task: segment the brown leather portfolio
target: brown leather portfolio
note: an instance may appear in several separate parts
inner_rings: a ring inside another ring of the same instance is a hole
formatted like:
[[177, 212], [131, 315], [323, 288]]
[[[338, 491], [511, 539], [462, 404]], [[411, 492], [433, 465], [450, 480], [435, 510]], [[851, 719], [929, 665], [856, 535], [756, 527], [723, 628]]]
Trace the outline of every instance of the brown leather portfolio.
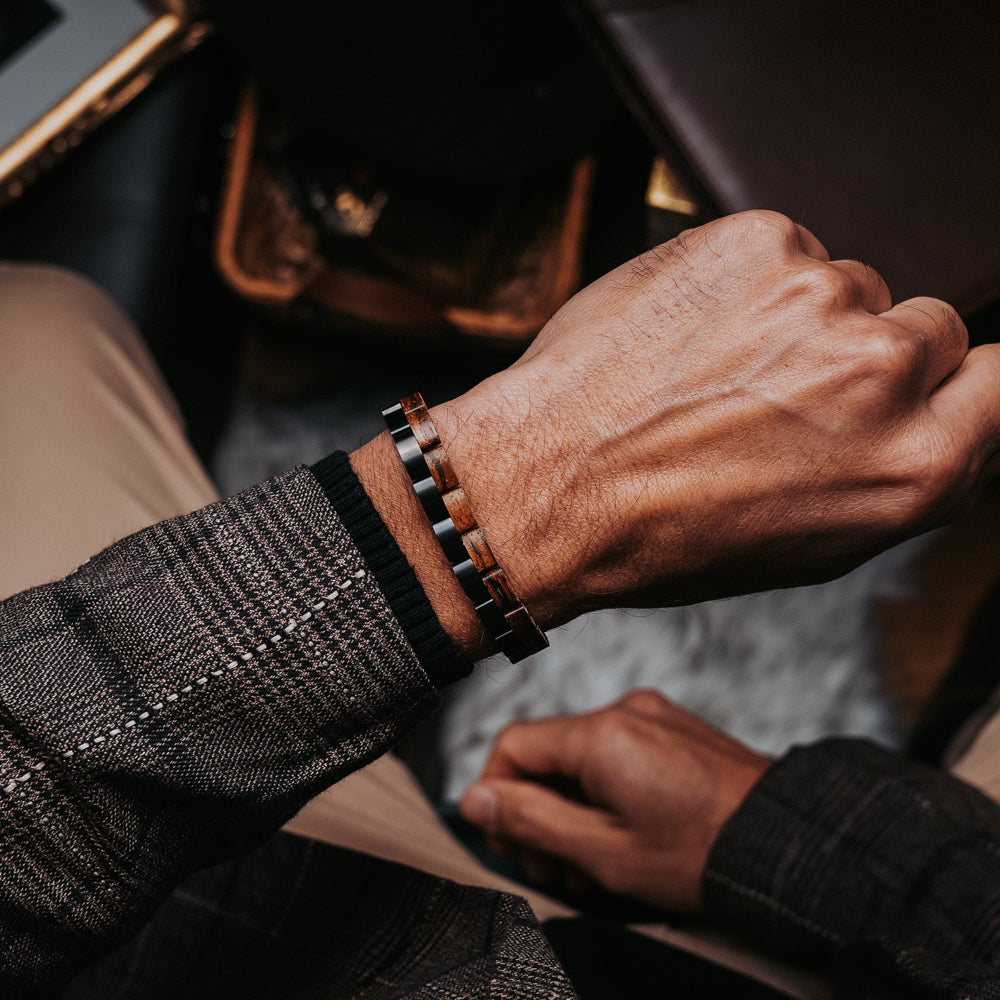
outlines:
[[811, 229], [836, 257], [857, 257], [881, 271], [896, 300], [923, 293], [946, 299], [967, 313], [1000, 297], [1000, 8], [993, 0], [959, 0], [947, 5], [848, 0], [830, 5], [795, 0], [759, 0], [753, 4], [731, 0], [578, 0], [581, 12], [633, 106], [656, 142], [675, 156], [711, 212], [726, 213], [752, 208], [778, 209]]

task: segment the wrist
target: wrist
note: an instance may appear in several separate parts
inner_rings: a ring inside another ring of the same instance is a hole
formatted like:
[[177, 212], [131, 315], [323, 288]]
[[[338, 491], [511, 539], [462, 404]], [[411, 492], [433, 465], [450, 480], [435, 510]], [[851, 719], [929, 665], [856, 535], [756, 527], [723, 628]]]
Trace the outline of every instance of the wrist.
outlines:
[[515, 592], [542, 629], [562, 623], [584, 610], [574, 588], [573, 557], [575, 540], [564, 533], [568, 525], [559, 512], [559, 493], [564, 469], [548, 455], [545, 442], [537, 440], [537, 424], [511, 394], [475, 391], [432, 409], [432, 417], [479, 524]]
[[[466, 468], [479, 469], [479, 451], [489, 447], [487, 436], [474, 429], [474, 422], [462, 416], [461, 406], [437, 407], [432, 418], [418, 393], [384, 412], [392, 437], [381, 436], [351, 456], [352, 467], [412, 567], [443, 628], [467, 655], [474, 658], [499, 648], [514, 662], [548, 645], [491, 544], [491, 536], [510, 537], [506, 529], [514, 519], [503, 515], [504, 509], [488, 502], [494, 499], [495, 490], [474, 489], [492, 513], [487, 518], [493, 530], [484, 529], [464, 480], [451, 463], [448, 432], [439, 433], [434, 419], [443, 415], [446, 423], [455, 427], [454, 440], [468, 457]], [[508, 482], [496, 462], [486, 465], [492, 485]], [[519, 570], [518, 580], [530, 580], [532, 574]]]
[[[567, 441], [565, 424], [556, 439], [544, 433], [553, 420], [540, 417], [531, 404], [540, 399], [552, 409], [552, 386], [544, 379], [534, 386], [530, 373], [519, 367], [516, 379], [503, 372], [460, 397], [432, 408], [429, 413], [479, 526], [514, 593], [543, 630], [605, 603], [601, 596], [615, 593], [615, 582], [604, 573], [598, 539], [603, 537], [600, 517], [588, 515], [588, 498], [596, 504], [597, 490], [588, 482], [587, 429], [577, 420], [576, 444]], [[415, 572], [444, 628], [466, 655], [476, 658], [495, 651], [439, 544], [391, 438], [386, 433], [351, 455], [352, 466]]]
[[336, 451], [310, 467], [312, 473], [363, 557], [368, 571], [373, 576], [411, 646], [436, 687], [441, 688], [467, 675], [473, 665], [442, 628], [432, 607], [411, 566], [350, 465], [348, 455]]
[[419, 502], [389, 434], [385, 432], [350, 455], [350, 462], [354, 472], [414, 573], [444, 631], [469, 659], [475, 660], [493, 651], [482, 625], [456, 579]]

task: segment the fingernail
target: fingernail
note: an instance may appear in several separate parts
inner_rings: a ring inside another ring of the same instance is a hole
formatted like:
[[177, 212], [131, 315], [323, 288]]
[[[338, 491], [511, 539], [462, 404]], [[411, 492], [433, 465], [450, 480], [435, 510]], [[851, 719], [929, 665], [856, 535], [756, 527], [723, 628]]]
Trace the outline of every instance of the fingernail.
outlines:
[[495, 791], [488, 786], [476, 784], [467, 789], [462, 799], [462, 812], [466, 819], [480, 826], [490, 829], [496, 825], [499, 815], [499, 800]]

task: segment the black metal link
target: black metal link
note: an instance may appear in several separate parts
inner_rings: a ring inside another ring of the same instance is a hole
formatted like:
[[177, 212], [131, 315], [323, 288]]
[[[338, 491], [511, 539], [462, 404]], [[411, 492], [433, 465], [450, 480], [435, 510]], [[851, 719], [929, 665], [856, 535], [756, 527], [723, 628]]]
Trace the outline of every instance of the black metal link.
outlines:
[[468, 555], [460, 534], [450, 517], [432, 524], [435, 535], [449, 562], [453, 565], [467, 559]]

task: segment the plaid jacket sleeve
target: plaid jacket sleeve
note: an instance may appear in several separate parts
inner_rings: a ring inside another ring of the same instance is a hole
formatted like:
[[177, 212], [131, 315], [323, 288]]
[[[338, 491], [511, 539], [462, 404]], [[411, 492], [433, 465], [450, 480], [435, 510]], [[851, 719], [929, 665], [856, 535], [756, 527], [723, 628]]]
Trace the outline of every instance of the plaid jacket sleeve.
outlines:
[[1000, 998], [1000, 806], [966, 783], [860, 740], [837, 739], [794, 750], [775, 763], [720, 834], [711, 854], [702, 887], [708, 911], [724, 916], [789, 955], [825, 959], [839, 982], [839, 996], [862, 1000], [910, 997], [985, 1000]]
[[371, 510], [342, 458], [325, 471], [325, 488], [304, 468], [186, 516], [152, 526], [111, 546], [63, 580], [11, 597], [0, 605], [0, 988], [6, 998], [40, 993], [126, 936], [184, 874], [256, 845], [321, 789], [381, 754], [436, 701], [437, 683], [454, 673], [457, 654], [442, 633], [430, 640], [449, 667], [433, 678], [406, 636], [386, 591], [397, 586], [399, 551], [367, 541], [378, 565], [363, 556], [345, 521], [366, 522], [371, 536]]

